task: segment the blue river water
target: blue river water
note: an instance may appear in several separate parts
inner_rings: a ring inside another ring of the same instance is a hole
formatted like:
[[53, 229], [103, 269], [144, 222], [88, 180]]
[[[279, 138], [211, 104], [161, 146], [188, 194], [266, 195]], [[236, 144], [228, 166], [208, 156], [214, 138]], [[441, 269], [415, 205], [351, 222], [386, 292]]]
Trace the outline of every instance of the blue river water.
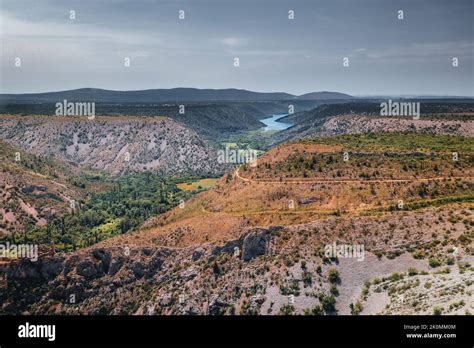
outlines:
[[263, 119], [259, 120], [267, 126], [264, 129], [264, 131], [268, 131], [273, 130], [277, 131], [286, 129], [292, 126], [290, 123], [278, 122], [279, 119], [284, 117], [288, 115], [289, 114], [275, 114], [268, 118]]

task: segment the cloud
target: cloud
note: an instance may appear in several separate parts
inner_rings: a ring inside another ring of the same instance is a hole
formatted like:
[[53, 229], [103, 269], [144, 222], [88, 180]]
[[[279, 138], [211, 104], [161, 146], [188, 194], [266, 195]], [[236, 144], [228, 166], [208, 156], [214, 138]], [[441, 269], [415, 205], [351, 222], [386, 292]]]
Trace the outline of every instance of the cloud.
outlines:
[[430, 43], [422, 42], [416, 42], [403, 45], [390, 46], [375, 50], [368, 54], [368, 58], [375, 60], [399, 60], [408, 62], [413, 60], [422, 61], [427, 61], [436, 58], [442, 58], [460, 56], [474, 58], [474, 45], [472, 42], [460, 41], [446, 41], [444, 42], [434, 42]]
[[[473, 56], [471, 0], [458, 0], [456, 6], [437, 0], [419, 0], [403, 25], [393, 19], [392, 6], [381, 2], [375, 6], [372, 0], [361, 0], [355, 4], [344, 0], [315, 5], [312, 0], [294, 3], [295, 20], [286, 20], [291, 0], [275, 0], [269, 8], [265, 1], [243, 0], [238, 2], [210, 0], [191, 1], [161, 0], [119, 0], [101, 1], [65, 0], [1, 0], [0, 31], [2, 48], [0, 52], [1, 91], [9, 92], [41, 91], [74, 87], [93, 86], [115, 89], [174, 87], [185, 85], [199, 87], [238, 87], [257, 90], [283, 90], [296, 93], [319, 89], [339, 89], [358, 94], [397, 90], [419, 94], [440, 93], [461, 94], [471, 93]], [[460, 69], [438, 69], [448, 65], [453, 56], [459, 57]], [[341, 69], [342, 57], [351, 57], [351, 69]], [[133, 67], [124, 70], [123, 57], [131, 57]], [[241, 57], [241, 69], [234, 69], [232, 57]], [[177, 11], [183, 7], [186, 11], [186, 20], [178, 20]], [[22, 57], [21, 70], [13, 66], [14, 57]], [[69, 19], [69, 9], [77, 10], [75, 21]], [[402, 79], [411, 79], [411, 87]], [[395, 81], [388, 86], [386, 79]]]
[[230, 48], [234, 48], [245, 45], [247, 43], [243, 39], [235, 37], [227, 37], [220, 40], [221, 43]]

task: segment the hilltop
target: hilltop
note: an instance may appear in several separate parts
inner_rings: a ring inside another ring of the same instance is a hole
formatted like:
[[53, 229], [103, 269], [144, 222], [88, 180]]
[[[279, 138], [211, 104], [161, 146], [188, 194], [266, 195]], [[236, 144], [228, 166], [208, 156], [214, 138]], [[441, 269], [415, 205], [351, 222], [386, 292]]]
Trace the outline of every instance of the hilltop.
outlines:
[[385, 100], [376, 101], [372, 100], [362, 100], [337, 103], [325, 103], [310, 110], [306, 110], [292, 114], [280, 119], [281, 122], [290, 122], [293, 126], [275, 135], [272, 143], [276, 144], [296, 139], [311, 138], [318, 136], [333, 136], [343, 134], [359, 134], [391, 132], [412, 132], [424, 134], [474, 136], [474, 104], [469, 100], [448, 101], [430, 100], [402, 100], [406, 102], [421, 102], [420, 113], [418, 120], [408, 116], [380, 116], [380, 102]]
[[322, 92], [316, 92], [308, 93], [301, 95], [298, 96], [298, 99], [318, 99], [327, 100], [336, 99], [345, 100], [350, 99], [354, 99], [356, 98], [352, 96], [347, 94], [336, 92], [320, 91]]
[[[461, 200], [472, 195], [473, 183], [474, 144], [471, 138], [444, 136], [446, 137], [409, 134], [399, 134], [342, 136], [331, 138], [320, 138], [277, 146], [258, 158], [256, 167], [245, 165], [224, 176], [213, 189], [195, 196], [181, 209], [175, 209], [149, 221], [144, 225], [144, 229], [135, 236], [133, 243], [154, 245], [154, 238], [168, 246], [184, 246], [212, 241], [221, 242], [227, 238], [238, 236], [243, 227], [298, 224], [330, 216], [354, 216], [380, 211], [390, 211], [396, 208], [400, 200], [404, 202], [406, 208], [440, 203]], [[453, 161], [453, 152], [457, 152], [458, 160]], [[116, 240], [119, 244], [125, 240]]]
[[121, 175], [149, 171], [166, 175], [214, 175], [222, 173], [226, 166], [217, 162], [217, 149], [193, 131], [169, 118], [156, 116], [143, 118], [127, 117], [100, 117], [90, 120], [85, 117], [3, 116], [0, 120], [0, 137], [5, 141], [38, 156], [52, 156], [57, 159], [85, 169], [103, 170], [115, 175]]
[[256, 92], [243, 89], [209, 89], [187, 88], [155, 89], [128, 91], [117, 91], [94, 88], [82, 88], [80, 89], [53, 92], [21, 94], [0, 94], [0, 101], [26, 101], [57, 102], [66, 99], [70, 101], [109, 102], [119, 102], [123, 103], [132, 102], [175, 102], [179, 101], [184, 102], [213, 101], [259, 101], [280, 100], [303, 99], [350, 99], [354, 97], [346, 94], [335, 92], [317, 92], [309, 93], [298, 96], [287, 93], [279, 92], [268, 93], [264, 92]]

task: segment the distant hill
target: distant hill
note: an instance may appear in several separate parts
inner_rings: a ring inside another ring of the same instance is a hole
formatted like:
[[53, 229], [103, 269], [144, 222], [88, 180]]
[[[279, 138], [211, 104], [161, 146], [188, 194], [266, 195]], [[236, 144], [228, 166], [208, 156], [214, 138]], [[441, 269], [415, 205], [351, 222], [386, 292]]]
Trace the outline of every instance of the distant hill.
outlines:
[[455, 100], [423, 100], [421, 108], [422, 120], [404, 120], [394, 117], [380, 116], [380, 101], [361, 99], [356, 99], [349, 101], [325, 101], [312, 110], [306, 110], [283, 117], [279, 121], [294, 124], [289, 128], [274, 135], [274, 143], [280, 143], [299, 138], [304, 138], [310, 136], [324, 136], [348, 133], [354, 133], [406, 131], [414, 131], [422, 133], [472, 136], [472, 115], [474, 111], [474, 105], [472, 101], [463, 99]]
[[356, 98], [352, 96], [347, 94], [336, 92], [320, 91], [322, 92], [314, 92], [305, 94], [298, 96], [298, 99], [316, 99], [321, 100], [326, 99], [352, 99]]
[[285, 93], [263, 93], [234, 89], [220, 89], [218, 90], [212, 89], [180, 88], [168, 89], [157, 89], [130, 91], [118, 91], [90, 88], [82, 88], [82, 89], [54, 92], [27, 94], [6, 94], [0, 95], [0, 100], [23, 101], [41, 101], [48, 102], [61, 100], [65, 99], [75, 101], [114, 102], [168, 102], [185, 101], [189, 102], [208, 101], [231, 101], [254, 100], [270, 100], [293, 99], [295, 96]]
[[269, 93], [256, 92], [240, 89], [208, 89], [186, 88], [160, 89], [155, 89], [131, 91], [116, 91], [92, 88], [83, 88], [81, 89], [54, 92], [21, 94], [0, 94], [0, 102], [55, 102], [66, 99], [72, 101], [111, 102], [117, 103], [118, 102], [128, 103], [133, 102], [174, 102], [178, 101], [189, 102], [212, 101], [258, 101], [304, 99], [348, 99], [353, 97], [345, 94], [334, 92], [318, 92], [310, 93], [299, 96], [281, 92]]

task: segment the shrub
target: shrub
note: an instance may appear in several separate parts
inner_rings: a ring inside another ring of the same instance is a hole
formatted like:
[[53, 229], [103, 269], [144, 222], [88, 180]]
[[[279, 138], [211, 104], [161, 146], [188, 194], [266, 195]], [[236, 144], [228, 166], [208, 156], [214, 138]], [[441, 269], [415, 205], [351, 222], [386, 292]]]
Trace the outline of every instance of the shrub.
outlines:
[[357, 315], [361, 312], [363, 308], [362, 304], [358, 301], [355, 304], [351, 303], [349, 307], [350, 307], [352, 316], [353, 315]]
[[280, 293], [283, 295], [288, 295], [292, 294], [296, 296], [299, 296], [300, 292], [299, 284], [298, 280], [294, 279], [290, 282], [289, 286], [284, 285], [280, 285]]
[[434, 267], [433, 268], [437, 267], [441, 265], [441, 261], [435, 258], [431, 258], [430, 257], [429, 262], [430, 267]]
[[328, 271], [328, 276], [330, 283], [335, 284], [337, 284], [341, 282], [341, 281], [338, 270], [333, 268]]
[[319, 298], [320, 304], [321, 302], [322, 307], [326, 313], [331, 313], [335, 311], [335, 306], [336, 300], [334, 296], [332, 295], [325, 294], [321, 294]]
[[309, 308], [304, 310], [304, 314], [307, 315], [324, 315], [324, 311], [321, 305], [316, 305], [312, 308]]
[[376, 285], [380, 284], [381, 282], [380, 278], [376, 278], [373, 280], [373, 284]]
[[279, 314], [282, 315], [292, 315], [294, 313], [295, 309], [296, 308], [292, 305], [285, 305], [281, 307], [280, 310]]
[[423, 259], [425, 257], [425, 253], [422, 251], [416, 251], [412, 254], [415, 259]]
[[304, 272], [303, 275], [303, 283], [305, 287], [307, 286], [311, 286], [312, 284], [312, 278], [311, 273], [307, 272]]
[[390, 276], [390, 280], [393, 281], [397, 281], [402, 279], [403, 277], [403, 275], [397, 272], [395, 272]]
[[369, 291], [370, 283], [369, 286], [365, 285], [364, 286], [362, 290], [361, 295], [362, 296], [364, 300], [366, 300], [369, 293]]
[[446, 268], [440, 269], [440, 270], [435, 273], [437, 274], [448, 274], [450, 273], [450, 269], [448, 267], [444, 267]]

